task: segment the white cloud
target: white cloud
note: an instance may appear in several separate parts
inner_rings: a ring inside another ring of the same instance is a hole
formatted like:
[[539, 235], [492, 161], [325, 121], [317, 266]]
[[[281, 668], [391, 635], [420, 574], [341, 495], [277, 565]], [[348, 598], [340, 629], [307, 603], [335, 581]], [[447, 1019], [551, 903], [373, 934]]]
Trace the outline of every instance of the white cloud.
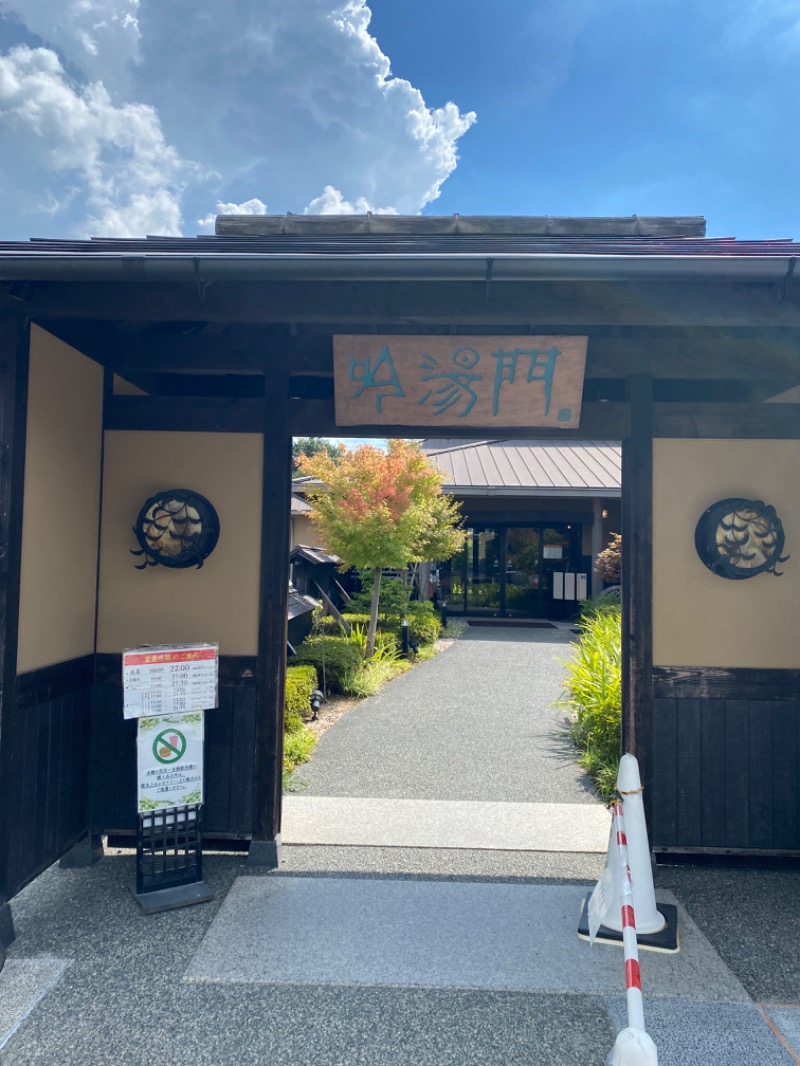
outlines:
[[136, 60], [139, 40], [138, 12], [139, 0], [4, 0], [0, 0], [0, 11], [14, 12], [30, 31], [55, 48], [66, 61], [81, 70], [90, 81], [103, 81], [109, 89], [121, 89], [127, 82], [129, 65]]
[[[4, 152], [3, 179], [16, 192], [19, 207], [33, 213], [44, 200], [44, 214], [53, 217], [79, 200], [86, 216], [83, 232], [95, 235], [126, 236], [151, 232], [180, 233], [180, 183], [187, 169], [175, 150], [166, 143], [154, 109], [140, 104], [114, 105], [102, 83], [79, 87], [72, 85], [57, 55], [49, 49], [20, 46], [0, 57], [0, 138], [14, 144], [14, 152]], [[44, 186], [40, 175], [47, 174]]]
[[242, 203], [216, 201], [216, 211], [208, 213], [205, 217], [197, 220], [199, 225], [205, 229], [214, 229], [217, 214], [250, 215], [264, 215], [268, 213], [267, 205], [257, 198], [252, 198]]
[[[378, 211], [414, 214], [433, 201], [457, 163], [457, 142], [476, 119], [452, 103], [431, 108], [410, 81], [392, 76], [389, 59], [369, 32], [371, 13], [363, 0], [240, 0], [224, 7], [214, 0], [7, 0], [0, 7], [13, 12], [61, 58], [60, 68], [41, 75], [64, 94], [69, 89], [73, 111], [103, 114], [106, 126], [125, 116], [145, 143], [141, 153], [128, 142], [122, 155], [136, 155], [141, 163], [129, 174], [129, 160], [103, 151], [103, 183], [113, 185], [106, 208], [88, 210], [89, 224], [123, 226], [129, 233], [161, 220], [166, 232], [176, 232], [180, 202], [186, 214], [209, 226], [209, 201], [229, 202], [239, 206], [264, 195], [274, 211]], [[38, 154], [48, 189], [39, 178], [37, 201], [61, 200], [63, 171], [71, 168], [58, 156], [81, 156], [79, 134], [68, 127], [54, 135], [59, 147]], [[31, 141], [40, 118], [18, 100], [14, 136]], [[105, 134], [91, 134], [90, 148], [105, 144]], [[5, 155], [9, 143], [0, 130], [0, 151]], [[68, 83], [66, 70], [86, 83]], [[153, 160], [150, 174], [141, 162], [144, 156]], [[183, 160], [197, 161], [194, 172]], [[186, 182], [181, 202], [179, 181]], [[25, 89], [36, 95], [33, 81]]]
[[371, 205], [364, 197], [360, 197], [354, 202], [347, 201], [339, 190], [330, 185], [326, 185], [322, 194], [311, 201], [304, 210], [305, 214], [335, 215], [342, 214], [364, 214], [368, 213], [383, 214], [396, 214], [397, 210], [391, 207], [383, 208], [377, 208]]

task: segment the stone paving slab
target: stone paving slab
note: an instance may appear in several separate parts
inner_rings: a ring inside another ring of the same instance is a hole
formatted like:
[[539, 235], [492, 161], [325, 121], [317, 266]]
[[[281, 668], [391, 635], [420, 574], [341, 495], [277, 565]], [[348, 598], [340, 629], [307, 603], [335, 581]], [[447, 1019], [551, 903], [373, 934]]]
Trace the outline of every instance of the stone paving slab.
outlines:
[[[184, 980], [195, 981], [386, 987], [426, 987], [601, 994], [623, 987], [623, 955], [618, 948], [599, 944], [592, 948], [577, 937], [578, 914], [584, 893], [581, 887], [413, 880], [294, 877], [242, 877], [236, 881], [186, 971]], [[708, 1002], [748, 1002], [748, 994], [689, 918], [681, 913], [681, 952], [677, 955], [642, 953], [643, 983], [648, 997], [675, 999], [698, 998]]]
[[[796, 1062], [800, 1062], [800, 1005], [793, 1006], [782, 1006], [762, 1008], [772, 1024], [778, 1030], [779, 1036], [791, 1050], [796, 1057]], [[797, 995], [800, 996], [800, 988]]]
[[[770, 1028], [754, 1005], [732, 1004], [682, 1003], [645, 1000], [645, 1022], [649, 1033], [658, 1048], [658, 1066], [796, 1066], [797, 1061]], [[608, 1002], [609, 1015], [617, 1032], [627, 1025], [626, 1003], [623, 999]]]
[[0, 974], [0, 1050], [4, 1048], [19, 1027], [43, 998], [58, 982], [64, 972], [70, 964], [70, 960], [47, 957], [25, 959], [9, 958]]
[[546, 803], [488, 802], [334, 797], [287, 795], [283, 802], [282, 839], [285, 844], [330, 845], [583, 853], [607, 853], [611, 813], [601, 805]]

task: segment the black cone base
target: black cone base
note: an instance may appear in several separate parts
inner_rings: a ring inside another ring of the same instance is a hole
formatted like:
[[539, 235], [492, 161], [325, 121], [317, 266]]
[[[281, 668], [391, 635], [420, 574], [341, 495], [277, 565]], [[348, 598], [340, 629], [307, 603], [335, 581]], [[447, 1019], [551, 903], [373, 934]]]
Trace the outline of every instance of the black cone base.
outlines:
[[[637, 933], [637, 944], [639, 948], [650, 950], [675, 953], [680, 950], [678, 931], [677, 909], [674, 905], [657, 903], [658, 911], [666, 920], [666, 928], [656, 933]], [[583, 900], [578, 929], [578, 937], [589, 940], [588, 904], [592, 894], [590, 891]], [[623, 937], [622, 932], [601, 925], [596, 937], [597, 941], [622, 945]]]

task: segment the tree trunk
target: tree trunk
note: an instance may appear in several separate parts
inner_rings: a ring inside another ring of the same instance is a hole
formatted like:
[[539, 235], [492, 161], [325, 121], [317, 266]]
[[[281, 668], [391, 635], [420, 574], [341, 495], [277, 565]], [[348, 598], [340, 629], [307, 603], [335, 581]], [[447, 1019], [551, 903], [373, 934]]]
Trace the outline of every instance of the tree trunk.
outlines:
[[370, 619], [369, 623], [366, 653], [366, 657], [369, 658], [374, 654], [376, 638], [380, 589], [382, 572], [380, 568], [375, 568], [374, 575]]

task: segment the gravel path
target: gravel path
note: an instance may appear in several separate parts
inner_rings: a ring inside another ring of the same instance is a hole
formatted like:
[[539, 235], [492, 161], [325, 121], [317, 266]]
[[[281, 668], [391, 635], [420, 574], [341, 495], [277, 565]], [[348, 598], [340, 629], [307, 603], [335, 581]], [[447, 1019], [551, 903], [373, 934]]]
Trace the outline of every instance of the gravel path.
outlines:
[[496, 629], [471, 628], [447, 650], [390, 683], [378, 695], [364, 701], [335, 723], [324, 735], [311, 761], [300, 769], [297, 776], [301, 792], [309, 795], [526, 802], [599, 803], [590, 781], [577, 766], [572, 748], [562, 735], [566, 714], [553, 705], [560, 695], [564, 671], [558, 660], [569, 656], [572, 636], [567, 630], [535, 630], [505, 627]]

